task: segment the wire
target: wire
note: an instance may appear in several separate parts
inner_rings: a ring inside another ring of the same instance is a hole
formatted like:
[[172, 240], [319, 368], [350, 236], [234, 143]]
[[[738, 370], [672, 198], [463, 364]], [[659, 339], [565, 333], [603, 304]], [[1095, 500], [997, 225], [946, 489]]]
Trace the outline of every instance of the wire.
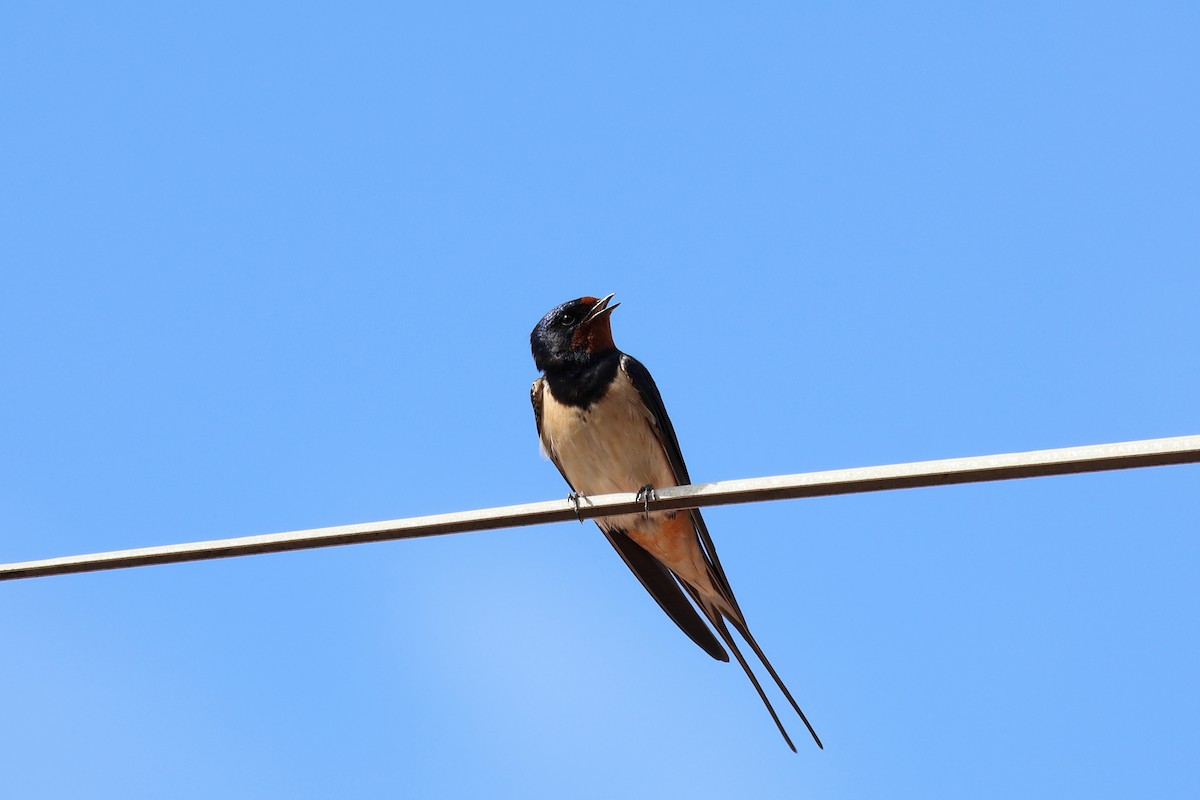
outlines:
[[567, 499], [377, 522], [78, 555], [0, 565], [0, 581], [203, 560], [503, 528], [640, 512], [812, 497], [1189, 463], [1200, 463], [1200, 435], [1196, 435], [1067, 448], [714, 482], [659, 489], [646, 506], [633, 492], [580, 498], [578, 509]]

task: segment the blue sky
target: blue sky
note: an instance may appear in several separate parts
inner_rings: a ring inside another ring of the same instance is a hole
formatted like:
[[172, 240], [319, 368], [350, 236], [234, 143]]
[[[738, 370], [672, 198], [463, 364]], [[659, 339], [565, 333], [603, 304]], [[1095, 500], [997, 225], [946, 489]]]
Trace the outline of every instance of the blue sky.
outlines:
[[[1194, 3], [606, 5], [549, 4], [57, 4], [8, 2], [0, 13], [0, 264], [0, 358], [4, 379], [1, 561], [384, 519], [561, 497], [567, 489], [538, 451], [528, 399], [530, 329], [546, 310], [567, 298], [616, 292], [615, 340], [654, 371], [697, 481], [1200, 433], [1197, 313], [1200, 290], [1200, 13]], [[0, 584], [0, 680], [5, 689], [0, 768], [13, 798], [218, 797], [1195, 797], [1200, 791], [1197, 466], [711, 509], [708, 521], [750, 624], [827, 744], [788, 752], [737, 668], [711, 661], [671, 625], [590, 525], [563, 525]]]

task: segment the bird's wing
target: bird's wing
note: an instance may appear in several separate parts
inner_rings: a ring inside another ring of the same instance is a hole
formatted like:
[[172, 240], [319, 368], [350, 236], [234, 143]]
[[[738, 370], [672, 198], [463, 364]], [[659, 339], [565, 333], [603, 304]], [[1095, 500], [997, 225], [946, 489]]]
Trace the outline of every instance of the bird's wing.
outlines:
[[[653, 428], [657, 438], [664, 450], [678, 484], [685, 485], [691, 482], [672, 423], [667, 413], [659, 391], [649, 371], [632, 356], [622, 353], [620, 363], [621, 368], [627, 374], [653, 418]], [[736, 611], [740, 611], [716, 551], [705, 522], [698, 509], [690, 509], [689, 514], [718, 587]]]
[[[692, 523], [709, 568], [711, 580], [722, 594], [733, 614], [726, 613], [690, 586], [685, 586], [688, 593], [709, 619], [744, 670], [790, 748], [794, 751], [795, 747], [758, 680], [740, 651], [725, 622], [725, 617], [749, 645], [799, 716], [818, 746], [823, 748], [821, 741], [805, 715], [750, 632], [720, 562], [707, 527], [698, 509], [691, 509], [690, 514]], [[666, 454], [679, 485], [689, 484], [690, 480], [674, 429], [654, 380], [648, 370], [632, 356], [622, 353], [620, 364], [637, 390], [645, 406], [652, 415], [655, 434]]]
[[[602, 529], [607, 539], [648, 592], [677, 626], [714, 659], [727, 662], [729, 657], [711, 630], [692, 605], [670, 571], [621, 531], [610, 531]], [[573, 491], [574, 487], [553, 450], [542, 435], [545, 378], [539, 378], [532, 384], [531, 397], [539, 437], [543, 449]]]
[[562, 467], [561, 463], [547, 441], [543, 431], [544, 394], [546, 390], [546, 381], [544, 377], [540, 377], [533, 382], [531, 389], [531, 401], [534, 413], [536, 427], [542, 452], [552, 461], [573, 492], [574, 488]]
[[644, 587], [676, 625], [707, 653], [716, 660], [728, 662], [730, 658], [711, 630], [685, 596], [679, 584], [670, 570], [620, 530], [603, 530], [606, 537]]

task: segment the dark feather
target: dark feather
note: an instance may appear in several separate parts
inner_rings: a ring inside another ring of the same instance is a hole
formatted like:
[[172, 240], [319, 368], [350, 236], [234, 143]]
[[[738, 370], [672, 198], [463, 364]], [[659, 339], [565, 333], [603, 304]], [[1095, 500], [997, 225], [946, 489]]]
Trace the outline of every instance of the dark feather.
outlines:
[[648, 592], [678, 627], [715, 660], [729, 662], [729, 657], [708, 626], [685, 596], [673, 573], [620, 530], [604, 530], [606, 537]]
[[[698, 509], [691, 509], [689, 513], [697, 536], [704, 552], [712, 581], [734, 613], [725, 614], [684, 583], [687, 592], [708, 618], [746, 673], [784, 738], [794, 752], [795, 747], [755, 675], [742, 655], [725, 623], [726, 618], [749, 645], [803, 722], [818, 746], [823, 749], [823, 745], [812, 726], [750, 632], [719, 559], [705, 522]], [[691, 482], [674, 429], [654, 380], [648, 370], [632, 356], [622, 353], [620, 365], [630, 378], [644, 403], [654, 418], [656, 436], [663, 447], [678, 483], [683, 485]]]
[[[691, 480], [670, 418], [666, 411], [661, 395], [649, 371], [634, 357], [623, 353], [621, 357], [621, 368], [626, 372], [655, 421], [657, 436], [664, 449], [677, 481], [681, 485], [691, 484]], [[718, 557], [713, 543], [699, 510], [693, 509], [689, 512], [713, 572], [717, 578], [719, 587], [724, 591], [732, 605], [737, 608], [730, 585]]]

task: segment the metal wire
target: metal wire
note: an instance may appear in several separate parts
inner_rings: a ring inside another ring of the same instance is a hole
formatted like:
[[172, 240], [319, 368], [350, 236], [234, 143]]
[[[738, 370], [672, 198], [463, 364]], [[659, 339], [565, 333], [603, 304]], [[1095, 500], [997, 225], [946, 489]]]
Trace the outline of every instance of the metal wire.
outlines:
[[[1200, 435], [1194, 435], [1078, 447], [724, 481], [661, 489], [648, 506], [651, 511], [823, 496], [1189, 463], [1200, 463]], [[369, 523], [88, 554], [0, 565], [0, 581], [202, 560], [502, 528], [640, 512], [645, 507], [632, 492], [582, 498], [577, 511], [569, 501], [559, 500]]]

